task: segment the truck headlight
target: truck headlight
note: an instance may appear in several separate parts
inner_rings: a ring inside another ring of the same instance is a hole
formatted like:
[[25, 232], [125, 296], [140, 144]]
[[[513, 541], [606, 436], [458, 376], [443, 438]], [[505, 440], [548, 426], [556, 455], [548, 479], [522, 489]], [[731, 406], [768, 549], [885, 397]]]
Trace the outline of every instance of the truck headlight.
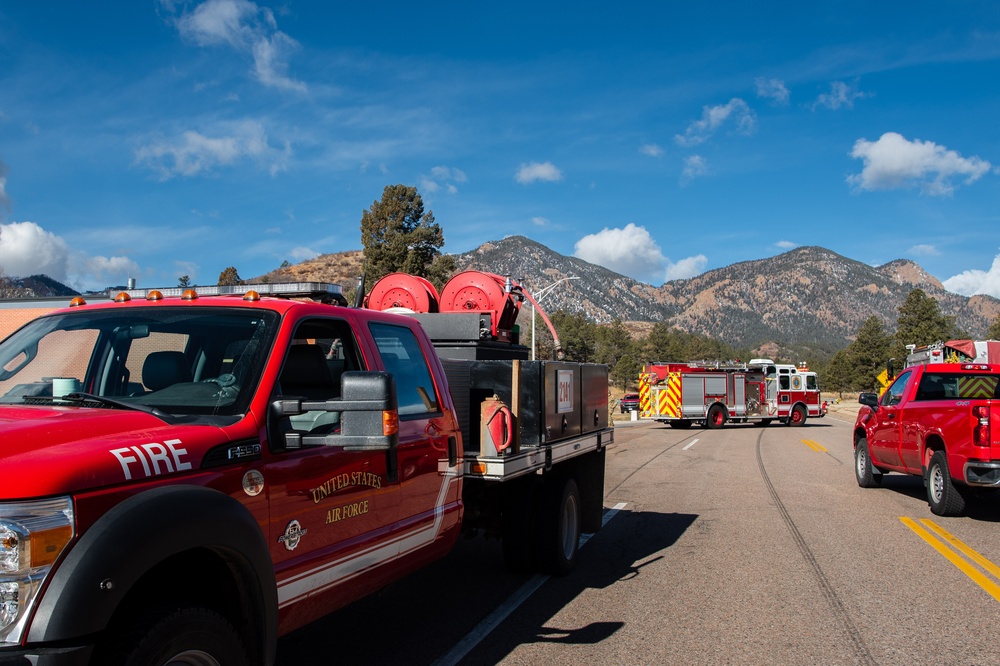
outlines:
[[19, 643], [30, 610], [52, 565], [75, 535], [73, 507], [69, 497], [37, 501], [0, 503], [0, 643]]

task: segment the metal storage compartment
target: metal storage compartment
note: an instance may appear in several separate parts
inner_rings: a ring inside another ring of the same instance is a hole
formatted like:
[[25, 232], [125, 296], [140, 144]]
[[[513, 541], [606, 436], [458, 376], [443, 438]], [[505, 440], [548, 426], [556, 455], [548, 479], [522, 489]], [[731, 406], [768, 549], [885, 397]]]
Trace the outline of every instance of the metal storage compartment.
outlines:
[[581, 395], [582, 410], [581, 414], [582, 418], [581, 429], [585, 433], [607, 428], [609, 424], [608, 367], [604, 365], [592, 364], [583, 364], [582, 367]]
[[544, 384], [542, 408], [545, 442], [566, 437], [570, 437], [581, 433], [582, 414], [581, 393], [582, 365], [574, 363], [551, 361], [544, 364]]

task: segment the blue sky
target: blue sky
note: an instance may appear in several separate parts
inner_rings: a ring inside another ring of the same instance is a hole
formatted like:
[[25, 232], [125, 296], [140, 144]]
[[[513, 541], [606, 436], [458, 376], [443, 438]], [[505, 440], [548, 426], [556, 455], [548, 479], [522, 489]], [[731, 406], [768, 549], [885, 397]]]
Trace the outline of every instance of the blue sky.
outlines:
[[230, 264], [245, 278], [325, 253], [360, 249], [360, 217], [390, 183], [416, 186], [445, 232], [446, 252], [458, 253], [515, 233], [652, 284], [816, 244], [871, 265], [909, 257], [957, 293], [1000, 293], [1000, 8], [998, 2], [658, 3], [382, 3], [132, 0], [125, 2], [0, 2], [0, 268], [13, 277], [43, 272], [81, 289], [100, 289], [134, 276], [142, 286], [174, 286], [181, 275], [209, 285]]

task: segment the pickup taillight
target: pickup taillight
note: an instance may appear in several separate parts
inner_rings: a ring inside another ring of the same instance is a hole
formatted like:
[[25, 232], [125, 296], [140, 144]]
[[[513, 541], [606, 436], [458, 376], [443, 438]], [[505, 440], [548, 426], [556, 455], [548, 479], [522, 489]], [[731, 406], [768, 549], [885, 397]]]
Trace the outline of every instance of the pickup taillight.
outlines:
[[990, 447], [990, 408], [986, 405], [979, 405], [972, 408], [973, 424], [973, 445]]

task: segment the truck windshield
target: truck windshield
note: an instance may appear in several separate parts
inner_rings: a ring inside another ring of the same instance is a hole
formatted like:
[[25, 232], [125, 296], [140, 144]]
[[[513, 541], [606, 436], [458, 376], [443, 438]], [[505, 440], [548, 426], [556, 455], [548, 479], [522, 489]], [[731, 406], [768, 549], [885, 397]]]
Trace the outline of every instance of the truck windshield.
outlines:
[[998, 390], [1000, 386], [1000, 376], [994, 374], [950, 373], [928, 372], [922, 378], [915, 398], [919, 401], [949, 399], [991, 399], [1000, 397]]
[[[196, 306], [192, 307], [157, 307], [83, 311], [57, 314], [36, 319], [0, 343], [0, 404], [84, 404], [88, 406], [154, 408], [171, 415], [201, 414], [231, 416], [245, 412], [258, 382], [277, 324], [277, 314], [265, 311]], [[73, 395], [88, 394], [112, 400], [84, 401]]]

